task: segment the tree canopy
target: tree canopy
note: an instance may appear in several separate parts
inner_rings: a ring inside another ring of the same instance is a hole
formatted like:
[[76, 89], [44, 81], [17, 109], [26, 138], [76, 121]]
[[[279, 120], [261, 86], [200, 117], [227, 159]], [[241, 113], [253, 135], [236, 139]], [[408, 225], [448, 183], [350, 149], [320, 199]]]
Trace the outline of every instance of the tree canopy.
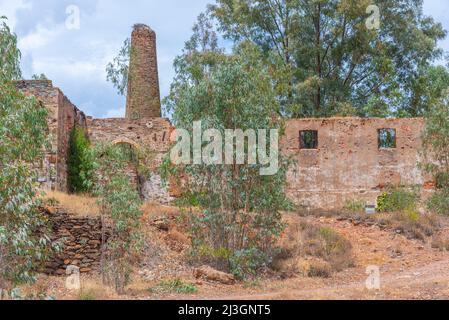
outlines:
[[369, 0], [217, 0], [215, 4], [209, 6], [208, 12], [218, 21], [218, 30], [228, 39], [235, 43], [250, 41], [257, 46], [272, 70], [282, 104], [282, 115], [293, 117], [329, 116], [338, 115], [381, 116], [399, 115], [408, 116], [420, 115], [425, 101], [435, 95], [440, 96], [442, 92], [430, 92], [425, 89], [427, 76], [438, 82], [449, 74], [445, 69], [428, 69], [431, 64], [443, 56], [443, 52], [436, 43], [446, 37], [446, 31], [430, 17], [423, 15], [423, 0], [383, 0], [375, 1], [380, 13], [379, 28], [368, 28], [366, 22], [370, 17], [367, 8], [373, 2]]

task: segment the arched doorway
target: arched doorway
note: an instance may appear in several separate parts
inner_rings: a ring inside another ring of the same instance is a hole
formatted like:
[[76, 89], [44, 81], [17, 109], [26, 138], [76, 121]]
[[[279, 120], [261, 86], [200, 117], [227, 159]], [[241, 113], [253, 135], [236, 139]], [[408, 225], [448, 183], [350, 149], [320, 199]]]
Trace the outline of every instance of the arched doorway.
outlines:
[[124, 156], [125, 160], [126, 160], [125, 173], [130, 179], [131, 182], [139, 193], [141, 196], [142, 184], [141, 179], [139, 175], [139, 152], [140, 148], [138, 144], [137, 144], [131, 140], [127, 139], [118, 139], [114, 141], [113, 140], [113, 144], [119, 147]]

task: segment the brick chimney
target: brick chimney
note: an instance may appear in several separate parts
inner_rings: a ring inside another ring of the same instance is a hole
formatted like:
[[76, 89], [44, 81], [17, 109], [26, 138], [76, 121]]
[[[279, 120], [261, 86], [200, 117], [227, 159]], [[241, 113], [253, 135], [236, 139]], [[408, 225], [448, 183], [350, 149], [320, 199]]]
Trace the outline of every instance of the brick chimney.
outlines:
[[135, 120], [143, 118], [161, 117], [161, 109], [157, 62], [156, 39], [156, 34], [151, 28], [143, 24], [134, 24], [131, 40], [131, 50], [128, 85], [126, 113], [126, 118]]

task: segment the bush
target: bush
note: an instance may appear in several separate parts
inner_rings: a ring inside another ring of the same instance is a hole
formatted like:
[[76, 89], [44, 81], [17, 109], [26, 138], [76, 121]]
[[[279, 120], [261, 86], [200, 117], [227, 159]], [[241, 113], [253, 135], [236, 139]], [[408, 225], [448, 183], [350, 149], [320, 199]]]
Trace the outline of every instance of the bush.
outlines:
[[397, 188], [393, 188], [388, 191], [383, 193], [378, 197], [377, 204], [377, 212], [396, 212], [403, 211], [409, 209], [415, 209], [417, 204], [417, 196], [416, 192], [408, 190], [402, 187]]
[[309, 266], [307, 273], [308, 278], [309, 277], [314, 277], [327, 278], [331, 277], [332, 273], [332, 267], [330, 264], [323, 261], [312, 261]]
[[69, 146], [67, 162], [68, 178], [67, 176], [69, 192], [74, 193], [90, 192], [91, 187], [90, 183], [92, 179], [93, 167], [93, 162], [90, 156], [90, 143], [88, 139], [86, 129], [76, 127], [71, 130], [69, 141]]
[[364, 201], [358, 200], [350, 200], [345, 203], [344, 209], [351, 212], [356, 213], [361, 213], [365, 211], [365, 209], [366, 205]]
[[428, 206], [429, 210], [438, 214], [441, 215], [449, 216], [449, 190], [440, 190], [430, 198], [428, 202]]
[[93, 301], [97, 300], [97, 295], [95, 291], [93, 290], [83, 290], [79, 293], [78, 298], [78, 300], [83, 301]]
[[437, 192], [429, 199], [428, 206], [431, 211], [443, 215], [449, 215], [449, 128], [449, 87], [439, 102], [432, 106], [426, 116], [426, 126], [423, 135], [423, 152], [425, 161], [422, 165], [426, 172], [432, 174], [437, 184]]
[[[142, 216], [140, 195], [125, 172], [125, 168], [129, 159], [123, 149], [115, 145], [105, 145], [99, 144], [93, 150], [96, 160], [95, 166], [98, 170], [95, 192], [98, 197], [98, 203], [101, 209], [102, 221], [108, 220], [112, 225], [111, 235], [107, 243], [102, 246], [102, 267], [103, 279], [106, 284], [113, 284], [118, 294], [123, 294], [126, 286], [130, 281], [133, 264], [140, 253], [142, 248], [142, 237], [140, 220]], [[103, 228], [102, 233], [106, 232]]]
[[185, 283], [180, 279], [178, 278], [173, 280], [163, 281], [157, 286], [148, 290], [153, 293], [167, 293], [188, 294], [193, 294], [198, 292], [198, 291], [197, 287], [193, 284], [189, 284]]
[[334, 271], [341, 271], [354, 265], [353, 249], [350, 241], [331, 228], [321, 227], [305, 222], [289, 225], [287, 237], [282, 244], [282, 249], [277, 256], [273, 266], [278, 268], [285, 264], [281, 260], [288, 261], [300, 258], [305, 260], [306, 268], [303, 270], [306, 275], [313, 276], [327, 277]]

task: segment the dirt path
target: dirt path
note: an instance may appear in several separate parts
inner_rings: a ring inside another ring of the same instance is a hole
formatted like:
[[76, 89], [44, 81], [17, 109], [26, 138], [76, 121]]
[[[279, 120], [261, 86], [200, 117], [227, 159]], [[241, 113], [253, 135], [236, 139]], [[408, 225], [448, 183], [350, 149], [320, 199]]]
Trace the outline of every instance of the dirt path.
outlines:
[[[366, 288], [365, 281], [357, 281], [347, 284], [330, 286], [311, 289], [286, 289], [273, 292], [258, 294], [226, 296], [225, 299], [236, 300], [253, 300], [302, 299], [353, 299], [355, 295], [359, 299], [374, 298], [376, 297], [382, 299], [395, 298], [392, 294], [396, 291], [402, 291], [401, 298], [408, 299], [413, 299], [426, 298], [422, 295], [431, 292], [436, 294], [431, 298], [449, 298], [449, 259], [394, 274], [381, 276], [381, 289], [370, 291]], [[214, 299], [224, 299], [221, 296]]]
[[[423, 299], [449, 299], [449, 254], [431, 248], [430, 244], [425, 244], [416, 240], [410, 240], [401, 235], [395, 234], [390, 231], [382, 230], [377, 227], [356, 226], [348, 222], [325, 218], [320, 218], [317, 222], [322, 225], [332, 227], [349, 239], [353, 245], [356, 258], [356, 267], [337, 274], [330, 279], [313, 279], [300, 277], [281, 281], [268, 282], [263, 284], [263, 290], [225, 292], [221, 294], [212, 293], [207, 289], [198, 299], [260, 300], [299, 299]], [[371, 265], [377, 265], [380, 269], [380, 290], [367, 290], [366, 285], [367, 275], [366, 268]]]

